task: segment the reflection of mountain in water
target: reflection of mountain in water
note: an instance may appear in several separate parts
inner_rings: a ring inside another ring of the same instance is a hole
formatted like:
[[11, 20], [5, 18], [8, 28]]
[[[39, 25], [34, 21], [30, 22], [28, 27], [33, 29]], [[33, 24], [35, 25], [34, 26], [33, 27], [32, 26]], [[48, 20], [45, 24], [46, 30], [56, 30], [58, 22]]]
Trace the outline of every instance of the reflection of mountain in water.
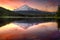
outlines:
[[[59, 38], [60, 34], [55, 31], [57, 31], [57, 27], [55, 22], [48, 22], [44, 23], [40, 25], [40, 24], [35, 27], [34, 25], [33, 27], [31, 26], [30, 28], [26, 29], [20, 28], [22, 27], [13, 23], [10, 23], [6, 25], [1, 27], [0, 30], [0, 38], [2, 38], [4, 40], [6, 39], [11, 40], [9, 39], [14, 40], [50, 40], [51, 38], [51, 40], [55, 39], [59, 39], [60, 37]], [[4, 29], [4, 30], [3, 31], [3, 29]]]
[[30, 18], [30, 19], [18, 20], [14, 21], [13, 23], [20, 26], [24, 28], [27, 28], [31, 26], [35, 25], [39, 23], [50, 22], [56, 21], [53, 19], [44, 19], [40, 18], [42, 19], [39, 19], [35, 18], [37, 19]]
[[57, 21], [53, 18], [1, 18], [0, 21], [0, 26], [4, 25], [11, 22], [15, 22], [14, 21], [18, 23], [37, 23], [48, 22], [55, 22]]
[[27, 28], [36, 24], [38, 23], [21, 23], [15, 22], [17, 23], [13, 23], [15, 24], [26, 29]]
[[39, 23], [46, 22], [50, 22], [57, 21], [53, 18], [30, 18], [18, 19], [16, 18], [13, 20], [18, 21], [18, 24], [20, 20], [20, 23]]

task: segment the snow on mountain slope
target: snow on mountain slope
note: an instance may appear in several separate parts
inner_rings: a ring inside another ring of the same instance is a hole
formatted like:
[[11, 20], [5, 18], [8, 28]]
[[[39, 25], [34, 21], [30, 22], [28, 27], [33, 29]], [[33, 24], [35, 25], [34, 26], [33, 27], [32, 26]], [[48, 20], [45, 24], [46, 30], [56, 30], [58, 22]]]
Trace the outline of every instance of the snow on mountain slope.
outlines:
[[32, 8], [27, 5], [23, 5], [23, 6], [14, 10], [15, 11], [37, 11], [37, 9]]

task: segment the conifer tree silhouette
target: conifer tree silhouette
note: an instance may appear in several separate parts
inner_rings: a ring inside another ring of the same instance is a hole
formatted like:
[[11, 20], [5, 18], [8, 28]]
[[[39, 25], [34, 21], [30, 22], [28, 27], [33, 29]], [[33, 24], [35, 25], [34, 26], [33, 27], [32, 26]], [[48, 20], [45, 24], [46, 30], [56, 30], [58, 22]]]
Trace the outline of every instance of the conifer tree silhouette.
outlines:
[[58, 7], [57, 16], [58, 27], [60, 30], [60, 25], [59, 27], [60, 21], [60, 4]]
[[57, 17], [60, 17], [60, 6], [58, 6]]

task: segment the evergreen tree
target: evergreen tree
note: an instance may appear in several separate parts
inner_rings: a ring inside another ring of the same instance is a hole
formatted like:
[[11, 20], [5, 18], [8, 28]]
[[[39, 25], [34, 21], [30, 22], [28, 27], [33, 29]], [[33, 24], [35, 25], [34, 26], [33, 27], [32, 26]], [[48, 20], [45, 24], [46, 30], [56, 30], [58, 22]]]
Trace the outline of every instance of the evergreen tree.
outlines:
[[58, 27], [60, 30], [59, 22], [60, 24], [60, 6], [58, 6], [57, 17]]
[[58, 6], [57, 17], [60, 17], [60, 6]]

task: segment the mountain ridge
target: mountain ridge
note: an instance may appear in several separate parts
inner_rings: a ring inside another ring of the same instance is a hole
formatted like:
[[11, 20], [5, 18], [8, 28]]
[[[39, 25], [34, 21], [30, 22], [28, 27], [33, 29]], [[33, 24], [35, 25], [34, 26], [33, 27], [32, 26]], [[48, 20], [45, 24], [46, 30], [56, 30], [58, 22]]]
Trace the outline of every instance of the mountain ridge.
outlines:
[[15, 12], [26, 15], [38, 15], [43, 14], [41, 15], [48, 14], [55, 14], [53, 12], [49, 12], [41, 11], [37, 9], [31, 7], [27, 5], [24, 5], [14, 10], [14, 12]]
[[14, 10], [15, 11], [38, 11], [38, 9], [35, 9], [27, 5], [24, 5]]
[[43, 17], [41, 16], [45, 17], [48, 16], [48, 15], [52, 17], [53, 15], [54, 17], [56, 13], [50, 12], [46, 12], [38, 10], [32, 9], [28, 11], [11, 11], [4, 8], [1, 8], [0, 6], [0, 15], [6, 16], [4, 15], [12, 16], [16, 16], [29, 17]]

